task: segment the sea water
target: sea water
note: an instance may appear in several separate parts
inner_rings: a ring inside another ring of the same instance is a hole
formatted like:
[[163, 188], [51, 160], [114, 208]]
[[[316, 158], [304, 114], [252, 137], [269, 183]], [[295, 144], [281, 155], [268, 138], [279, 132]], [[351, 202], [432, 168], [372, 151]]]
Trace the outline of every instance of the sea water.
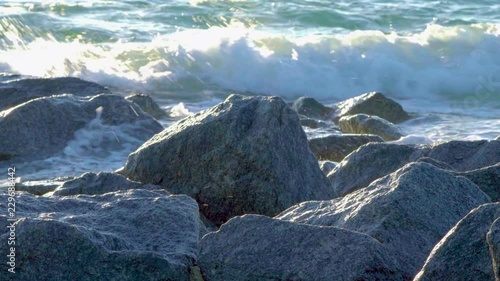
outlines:
[[[409, 136], [399, 141], [403, 143], [431, 143], [456, 139], [493, 139], [500, 133], [500, 3], [496, 0], [400, 1], [378, 0], [348, 1], [243, 1], [161, 1], [0, 1], [0, 73], [45, 77], [74, 76], [99, 83], [122, 95], [139, 92], [151, 95], [166, 110], [181, 118], [215, 104], [231, 93], [278, 95], [289, 101], [302, 96], [311, 96], [328, 105], [369, 91], [379, 91], [402, 104], [407, 111], [414, 113], [415, 118], [399, 126]], [[103, 153], [98, 148], [94, 153], [77, 149], [100, 133], [98, 121], [78, 132], [65, 150], [69, 154], [27, 165], [42, 177], [73, 174], [77, 175], [83, 171], [113, 170], [123, 165], [130, 150], [124, 150], [114, 153]]]

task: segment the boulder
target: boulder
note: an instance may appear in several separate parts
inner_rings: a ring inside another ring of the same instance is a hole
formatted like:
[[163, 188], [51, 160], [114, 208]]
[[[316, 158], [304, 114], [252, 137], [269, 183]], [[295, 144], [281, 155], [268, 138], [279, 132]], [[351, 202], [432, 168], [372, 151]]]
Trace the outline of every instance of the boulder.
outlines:
[[319, 161], [320, 168], [323, 173], [324, 174], [326, 175], [332, 171], [338, 164], [338, 163], [330, 161]]
[[476, 141], [452, 141], [432, 146], [432, 149], [427, 156], [436, 160], [447, 163], [456, 170], [463, 172], [478, 169], [496, 164], [500, 162], [500, 141], [492, 140], [493, 141], [481, 140]]
[[493, 202], [500, 201], [500, 163], [496, 163], [498, 164], [479, 169], [465, 172], [457, 172], [454, 174], [466, 177], [471, 181], [478, 185], [481, 190], [490, 196]]
[[93, 96], [101, 94], [110, 94], [110, 92], [107, 88], [92, 82], [90, 82], [77, 78], [70, 77], [52, 78], [27, 78], [18, 77], [21, 79], [13, 79], [1, 82], [0, 83], [0, 111], [2, 111], [31, 100], [42, 97], [48, 97], [53, 95], [70, 94], [82, 97], [89, 96]]
[[492, 264], [496, 280], [500, 279], [500, 218], [497, 218], [492, 225], [487, 235], [487, 241], [489, 248], [490, 253], [492, 260]]
[[16, 191], [25, 191], [31, 194], [36, 195], [43, 195], [53, 191], [61, 184], [54, 182], [50, 182], [48, 181], [44, 183], [30, 184], [26, 184], [20, 183], [16, 184]]
[[425, 147], [416, 145], [404, 145], [385, 143], [368, 143], [346, 157], [333, 171], [327, 175], [330, 180], [336, 196], [342, 196], [356, 190], [367, 186], [376, 179], [387, 175], [399, 169], [408, 163], [413, 162], [426, 155], [429, 149]]
[[83, 194], [92, 195], [103, 194], [120, 190], [135, 189], [160, 189], [160, 186], [151, 185], [147, 185], [129, 180], [123, 176], [118, 174], [105, 172], [99, 173], [86, 173], [75, 179], [65, 182], [55, 189], [51, 195], [60, 196], [65, 196]]
[[454, 225], [472, 209], [482, 204], [490, 202], [490, 198], [464, 177], [456, 177], [427, 163], [410, 163], [397, 171], [372, 183], [367, 187], [356, 191], [341, 198], [337, 198], [329, 201], [317, 201], [303, 202], [288, 209], [275, 218], [306, 224], [325, 226], [333, 226], [361, 232], [373, 237], [393, 253], [397, 260], [403, 264], [406, 275], [414, 276], [422, 266], [433, 247], [447, 232]]
[[376, 92], [370, 92], [335, 104], [336, 110], [335, 115], [337, 119], [349, 115], [361, 114], [374, 115], [396, 124], [407, 120], [411, 117], [405, 112], [400, 104], [386, 97], [382, 93]]
[[[22, 202], [23, 207], [18, 209], [16, 215], [20, 220], [15, 223], [16, 238], [16, 280], [189, 280], [189, 269], [196, 259], [198, 242], [204, 232], [199, 217], [198, 206], [194, 200], [184, 195], [168, 195], [167, 191], [134, 189], [94, 196], [82, 195], [66, 197], [38, 197], [22, 192], [18, 193], [16, 201]], [[5, 227], [1, 231], [0, 238], [7, 242], [9, 228]], [[0, 252], [8, 253], [7, 243], [0, 243]], [[4, 262], [0, 266], [1, 272], [7, 272], [8, 265]], [[11, 277], [6, 273], [2, 273], [0, 280]], [[7, 196], [3, 194], [0, 199], [7, 203]], [[5, 223], [7, 217], [3, 216], [0, 220]]]
[[217, 281], [234, 280], [333, 280], [409, 280], [409, 276], [402, 275], [400, 267], [378, 241], [366, 235], [356, 232], [333, 227], [321, 227], [283, 221], [257, 215], [247, 215], [234, 218], [222, 226], [219, 231], [205, 235], [200, 242], [200, 252], [198, 262], [205, 280]]
[[245, 97], [237, 95], [232, 95], [223, 102], [209, 109], [183, 119], [152, 138], [130, 155], [121, 173], [132, 180], [164, 186], [174, 193], [186, 194], [196, 199], [200, 205], [201, 212], [211, 221], [218, 225], [237, 215], [252, 213], [275, 215], [291, 205], [307, 200], [332, 198], [333, 194], [328, 181], [319, 168], [317, 160], [309, 149], [305, 133], [300, 125], [298, 115], [279, 97]]
[[[425, 157], [433, 159], [438, 162], [431, 163], [447, 169], [461, 172], [473, 170], [497, 164], [500, 160], [500, 141], [453, 141], [429, 146], [425, 145], [415, 145], [384, 143], [370, 143], [361, 147], [357, 150], [345, 158], [328, 176], [332, 183], [337, 196], [341, 196], [354, 190], [365, 187], [373, 181], [396, 170], [410, 162], [416, 161], [420, 158]], [[442, 161], [445, 165], [437, 164]]]
[[498, 226], [489, 234], [493, 224], [500, 216], [500, 203], [482, 205], [472, 211], [455, 225], [438, 244], [434, 247], [425, 264], [415, 278], [415, 281], [434, 280], [468, 280], [472, 281], [489, 280], [498, 280], [499, 276], [494, 273], [492, 257], [490, 253], [490, 246], [487, 240], [487, 234], [491, 238]]
[[325, 106], [313, 98], [309, 97], [301, 97], [295, 101], [291, 107], [299, 114], [312, 118], [324, 120], [328, 119], [332, 115], [334, 111], [332, 108]]
[[313, 129], [323, 128], [328, 126], [328, 124], [322, 121], [317, 120], [301, 115], [299, 115], [300, 121], [300, 123], [303, 127], [307, 127]]
[[359, 134], [371, 134], [379, 136], [386, 141], [399, 140], [403, 135], [397, 126], [388, 121], [381, 118], [377, 116], [371, 116], [364, 114], [357, 114], [355, 115], [351, 115], [340, 118], [338, 122], [339, 126], [344, 133]]
[[[130, 138], [145, 141], [156, 133], [160, 132], [163, 128], [160, 124], [149, 116], [142, 112], [139, 107], [127, 101], [121, 96], [108, 94], [91, 97], [79, 97], [72, 95], [63, 95], [40, 98], [33, 100], [7, 110], [0, 112], [0, 155], [4, 155], [6, 160], [17, 156], [26, 159], [42, 159], [63, 150], [69, 141], [74, 139], [76, 132], [88, 125], [95, 126], [105, 125], [110, 126], [116, 126], [123, 125]], [[127, 142], [126, 138], [118, 141], [111, 130], [106, 131], [102, 134], [107, 134], [109, 139], [118, 146], [124, 145], [120, 142]]]
[[414, 162], [422, 162], [431, 164], [438, 168], [442, 169], [443, 170], [454, 171], [453, 167], [452, 167], [446, 163], [436, 160], [432, 158], [427, 157], [423, 157]]
[[370, 142], [383, 142], [383, 139], [378, 136], [374, 135], [364, 135], [344, 134], [339, 135], [330, 135], [323, 137], [318, 137], [309, 139], [309, 146], [311, 150], [318, 160], [328, 160], [338, 162], [342, 161], [346, 156], [363, 145]]
[[149, 95], [141, 94], [132, 94], [134, 95], [127, 96], [126, 99], [131, 101], [138, 105], [144, 112], [150, 115], [154, 118], [157, 119], [161, 119], [169, 116], [168, 115], [167, 112], [160, 108], [160, 107]]

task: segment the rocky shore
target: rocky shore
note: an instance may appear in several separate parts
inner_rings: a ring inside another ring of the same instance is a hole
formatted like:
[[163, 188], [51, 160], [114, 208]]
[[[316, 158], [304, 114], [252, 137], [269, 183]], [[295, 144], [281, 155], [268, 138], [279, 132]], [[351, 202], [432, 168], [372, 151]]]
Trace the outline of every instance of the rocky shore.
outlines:
[[[19, 77], [1, 77], [0, 89], [0, 166], [5, 168], [67, 153], [69, 143], [86, 128], [98, 125], [120, 127], [126, 136], [107, 135], [97, 143], [103, 154], [125, 146], [134, 148], [120, 170], [88, 173], [50, 185], [28, 186], [17, 182], [15, 224], [5, 212], [0, 213], [0, 251], [5, 260], [0, 263], [0, 280], [317, 280], [434, 280], [500, 280], [500, 140], [454, 141], [429, 145], [413, 145], [394, 142], [405, 135], [398, 125], [414, 117], [400, 105], [376, 91], [328, 106], [306, 96], [289, 105], [279, 97], [230, 95], [225, 101], [164, 128], [157, 120], [169, 117], [148, 95], [120, 96], [97, 84], [74, 78], [38, 79]], [[5, 256], [13, 250], [7, 242], [13, 230], [15, 234], [15, 265], [9, 264]], [[11, 195], [5, 185], [0, 190], [0, 208], [5, 211]], [[304, 127], [308, 130], [323, 130], [330, 133], [321, 137], [307, 137]], [[14, 266], [15, 274], [7, 271]]]

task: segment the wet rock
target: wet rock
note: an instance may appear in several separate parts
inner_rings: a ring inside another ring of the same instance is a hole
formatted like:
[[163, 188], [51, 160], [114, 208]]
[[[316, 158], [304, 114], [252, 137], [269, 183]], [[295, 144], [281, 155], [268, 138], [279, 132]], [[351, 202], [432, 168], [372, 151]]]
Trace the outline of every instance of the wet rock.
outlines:
[[352, 191], [366, 186], [373, 181], [398, 169], [408, 163], [416, 161], [422, 157], [427, 157], [446, 164], [454, 170], [460, 172], [473, 170], [497, 164], [500, 160], [500, 141], [481, 141], [452, 141], [440, 144], [430, 146], [424, 145], [413, 145], [382, 143], [370, 143], [361, 147], [343, 160], [336, 169], [331, 172], [328, 176], [332, 183], [338, 197]]
[[396, 124], [407, 120], [410, 118], [407, 112], [404, 111], [401, 105], [391, 99], [385, 97], [382, 93], [376, 92], [370, 92], [338, 103], [335, 105], [337, 109], [335, 115], [337, 119], [349, 115], [361, 114], [374, 115]]
[[325, 106], [313, 98], [309, 97], [301, 97], [294, 102], [291, 108], [297, 112], [297, 113], [311, 118], [320, 119], [324, 120], [329, 118], [331, 114], [335, 111], [331, 108]]
[[[275, 218], [306, 224], [325, 226], [333, 226], [361, 232], [371, 236], [393, 252], [397, 260], [403, 264], [406, 275], [414, 276], [422, 266], [433, 247], [448, 231], [455, 224], [472, 209], [482, 204], [490, 202], [490, 198], [464, 177], [456, 177], [427, 163], [410, 163], [397, 171], [372, 183], [367, 187], [356, 191], [342, 198], [338, 198], [328, 201], [315, 201], [303, 202], [288, 209]], [[456, 279], [433, 279], [437, 280], [458, 280]]]
[[364, 114], [358, 114], [352, 115], [341, 117], [338, 122], [341, 129], [343, 133], [360, 134], [371, 134], [379, 136], [386, 141], [390, 141], [400, 139], [403, 135], [397, 126], [388, 121], [376, 116], [371, 116]]
[[332, 171], [338, 164], [338, 163], [330, 161], [320, 161], [320, 163], [319, 163], [321, 171], [326, 175]]
[[310, 118], [309, 118], [305, 116], [299, 116], [300, 118], [300, 124], [305, 127], [311, 128], [312, 129], [323, 128], [328, 126], [327, 123]]
[[42, 97], [48, 97], [53, 95], [70, 94], [83, 97], [88, 96], [93, 96], [101, 94], [109, 94], [110, 92], [107, 88], [92, 82], [90, 82], [77, 78], [70, 77], [54, 78], [34, 78], [24, 79], [21, 77], [17, 79], [0, 82], [0, 111], [2, 111], [31, 100]]
[[[159, 123], [144, 113], [135, 105], [127, 101], [123, 97], [109, 94], [90, 97], [78, 97], [71, 95], [64, 95], [40, 98], [33, 100], [10, 109], [0, 112], [0, 155], [8, 155], [12, 158], [19, 157], [25, 160], [42, 159], [62, 150], [75, 136], [75, 132], [89, 124], [96, 127], [103, 125], [113, 126], [124, 125], [126, 130], [130, 137], [139, 140], [146, 140], [163, 129]], [[112, 131], [102, 131], [119, 147], [124, 140], [117, 139]]]
[[160, 186], [151, 185], [147, 185], [137, 182], [131, 181], [121, 175], [113, 173], [102, 172], [100, 173], [86, 173], [75, 179], [68, 181], [57, 187], [51, 195], [58, 196], [65, 196], [83, 194], [92, 195], [103, 194], [120, 190], [137, 189], [160, 189]]
[[480, 189], [491, 197], [493, 202], [500, 201], [500, 163], [491, 166], [475, 170], [464, 172], [454, 174], [458, 175], [463, 176], [467, 178], [471, 181], [478, 185]]
[[402, 145], [386, 143], [370, 143], [361, 147], [357, 150], [346, 157], [328, 176], [332, 184], [332, 186], [337, 196], [342, 196], [358, 189], [368, 186], [370, 183], [379, 178], [394, 172], [408, 163], [413, 162], [420, 158], [425, 156], [430, 148], [414, 145]]
[[309, 146], [311, 150], [318, 160], [329, 160], [333, 161], [338, 162], [342, 161], [345, 157], [353, 151], [357, 149], [361, 146], [370, 142], [383, 142], [383, 139], [378, 136], [372, 135], [364, 135], [344, 134], [339, 135], [332, 135], [321, 137], [309, 139]]
[[43, 195], [50, 192], [55, 190], [59, 185], [60, 184], [55, 183], [39, 184], [31, 185], [27, 185], [20, 183], [22, 184], [16, 184], [16, 191], [25, 191], [31, 194], [36, 195]]
[[190, 195], [198, 201], [202, 213], [211, 221], [219, 225], [234, 216], [249, 213], [273, 215], [298, 202], [324, 198], [331, 198], [332, 194], [328, 181], [319, 168], [317, 160], [309, 149], [305, 133], [300, 125], [298, 115], [279, 97], [247, 97], [232, 95], [222, 103], [195, 115], [185, 118], [152, 138], [130, 155], [124, 168], [121, 173], [133, 180], [165, 186], [173, 192]]
[[[453, 227], [439, 243], [435, 246], [422, 269], [415, 278], [415, 281], [434, 280], [496, 280], [494, 270], [492, 264], [492, 257], [490, 253], [490, 246], [487, 240], [487, 235], [491, 238], [493, 234], [488, 234], [493, 224], [500, 216], [500, 203], [486, 204], [472, 211]], [[494, 227], [498, 230], [498, 226]]]
[[[96, 196], [83, 195], [67, 197], [37, 197], [23, 192], [18, 194], [17, 200], [24, 203], [24, 207], [17, 210], [16, 216], [22, 219], [15, 224], [16, 234], [16, 280], [189, 280], [189, 269], [193, 264], [197, 254], [197, 244], [202, 232], [197, 203], [187, 196], [173, 196], [162, 190], [152, 191], [135, 189]], [[1, 230], [0, 238], [6, 242], [9, 234], [6, 227]], [[7, 254], [7, 243], [1, 243], [0, 250]], [[7, 263], [1, 263], [0, 270], [7, 272]], [[0, 276], [0, 281], [11, 277], [5, 273]], [[7, 203], [7, 195], [0, 195], [1, 200]], [[6, 221], [6, 217], [2, 216], [0, 221]]]
[[126, 99], [131, 101], [138, 105], [144, 112], [150, 115], [154, 118], [157, 119], [161, 119], [169, 116], [168, 115], [162, 108], [161, 110], [160, 106], [148, 95], [142, 94], [135, 94], [133, 95], [127, 96]]
[[200, 243], [199, 263], [204, 279], [213, 281], [224, 280], [351, 280], [409, 280], [409, 276], [402, 275], [399, 266], [378, 241], [366, 235], [356, 232], [333, 227], [320, 227], [277, 220], [267, 217], [255, 215], [247, 215], [234, 218], [222, 226], [218, 232], [211, 233], [204, 236]]

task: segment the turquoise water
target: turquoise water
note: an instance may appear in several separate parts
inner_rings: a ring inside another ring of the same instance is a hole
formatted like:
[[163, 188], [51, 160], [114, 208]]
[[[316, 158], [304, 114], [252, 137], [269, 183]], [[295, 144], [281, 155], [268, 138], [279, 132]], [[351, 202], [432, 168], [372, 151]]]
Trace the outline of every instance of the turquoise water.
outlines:
[[[192, 1], [0, 1], [0, 72], [42, 77], [74, 76], [100, 83], [123, 95], [135, 92], [149, 93], [165, 108], [181, 117], [211, 106], [233, 92], [253, 94], [278, 95], [288, 100], [307, 95], [328, 104], [370, 91], [378, 90], [401, 103], [408, 110], [417, 114], [419, 118], [400, 126], [410, 137], [407, 142], [426, 143], [454, 139], [493, 139], [500, 133], [500, 4], [497, 0], [465, 1], [381, 1]], [[51, 159], [54, 169], [70, 167], [75, 175], [82, 170], [103, 170], [101, 158], [91, 159]], [[106, 161], [116, 163], [105, 168], [116, 169], [126, 158], [127, 152]]]

